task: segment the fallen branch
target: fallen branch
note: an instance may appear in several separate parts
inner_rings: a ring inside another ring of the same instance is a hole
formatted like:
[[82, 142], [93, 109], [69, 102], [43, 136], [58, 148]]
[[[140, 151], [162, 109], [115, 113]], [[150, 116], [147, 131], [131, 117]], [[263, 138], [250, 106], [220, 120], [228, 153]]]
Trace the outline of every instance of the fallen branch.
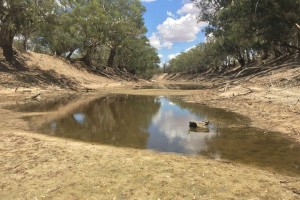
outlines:
[[288, 66], [299, 66], [299, 63], [291, 62], [293, 63], [287, 63], [274, 67], [264, 68], [266, 69], [258, 73], [254, 74], [245, 80], [247, 81], [251, 80], [253, 78], [267, 73], [271, 71], [275, 70]]
[[252, 92], [254, 91], [249, 88], [247, 88], [249, 91], [245, 93], [237, 94], [238, 95], [233, 94], [233, 97], [242, 96], [247, 95], [251, 93], [254, 93]]
[[228, 160], [220, 159], [216, 159], [215, 161], [224, 163], [229, 164], [231, 164], [234, 163]]
[[113, 77], [101, 71], [98, 71], [98, 73], [100, 73], [102, 75], [108, 77], [106, 78], [111, 78]]
[[95, 89], [84, 87], [86, 88], [84, 88], [80, 91], [85, 92], [86, 92], [86, 93], [95, 91]]
[[16, 93], [18, 89], [21, 85], [23, 83], [21, 83], [16, 87], [15, 92]]
[[56, 191], [60, 189], [62, 187], [56, 187], [58, 188], [49, 189], [45, 192], [47, 193], [51, 193]]
[[38, 93], [30, 97], [27, 97], [24, 99], [29, 100], [27, 99], [38, 100], [39, 102], [41, 93]]
[[236, 75], [233, 77], [235, 78], [246, 75], [247, 73], [246, 72], [248, 72], [248, 73], [251, 72], [253, 73], [262, 69], [261, 67], [252, 67], [250, 68], [246, 68], [242, 70]]
[[[300, 99], [297, 99], [296, 102], [289, 105], [290, 108], [299, 103], [300, 101]], [[281, 89], [280, 91], [282, 91]], [[296, 113], [297, 113], [297, 112], [296, 111]]]

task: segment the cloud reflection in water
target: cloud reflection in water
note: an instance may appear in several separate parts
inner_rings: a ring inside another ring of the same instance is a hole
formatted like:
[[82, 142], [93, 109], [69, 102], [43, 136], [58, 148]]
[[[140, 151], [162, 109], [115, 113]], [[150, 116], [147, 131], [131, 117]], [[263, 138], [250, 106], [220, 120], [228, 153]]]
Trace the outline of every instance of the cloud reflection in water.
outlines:
[[158, 101], [160, 102], [161, 106], [157, 114], [153, 117], [151, 125], [148, 130], [150, 134], [148, 141], [148, 148], [159, 150], [174, 151], [180, 153], [197, 154], [202, 151], [207, 150], [207, 141], [215, 135], [215, 132], [212, 127], [209, 128], [209, 132], [205, 133], [204, 132], [196, 133], [189, 133], [189, 121], [196, 121], [205, 120], [205, 118], [201, 116], [198, 116], [190, 112], [189, 110], [181, 108], [174, 103], [165, 98], [159, 98]]

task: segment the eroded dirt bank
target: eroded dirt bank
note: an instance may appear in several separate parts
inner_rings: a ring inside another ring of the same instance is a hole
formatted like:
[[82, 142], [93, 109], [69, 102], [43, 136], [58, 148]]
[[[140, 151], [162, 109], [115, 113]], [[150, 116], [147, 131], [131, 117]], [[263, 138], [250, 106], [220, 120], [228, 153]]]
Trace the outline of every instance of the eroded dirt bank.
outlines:
[[[208, 79], [200, 76], [191, 78], [191, 76], [179, 76], [174, 80], [174, 75], [168, 75], [166, 74], [155, 77], [153, 81], [157, 84], [192, 84], [204, 86], [204, 89], [199, 90], [195, 90], [183, 97], [184, 100], [193, 103], [199, 103], [218, 108], [222, 108], [242, 114], [251, 118], [252, 122], [252, 126], [261, 128], [267, 131], [278, 131], [299, 142], [300, 142], [300, 68], [294, 68], [274, 71], [264, 76], [256, 77], [252, 79], [245, 78], [229, 80], [221, 79]], [[168, 76], [173, 77], [173, 80], [169, 80]]]

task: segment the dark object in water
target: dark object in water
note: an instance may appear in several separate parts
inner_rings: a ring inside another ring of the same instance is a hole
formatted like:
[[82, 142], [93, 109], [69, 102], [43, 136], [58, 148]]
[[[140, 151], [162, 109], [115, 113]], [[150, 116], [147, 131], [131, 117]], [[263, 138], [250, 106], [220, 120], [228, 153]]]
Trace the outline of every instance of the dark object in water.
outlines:
[[209, 124], [209, 121], [201, 121], [199, 122], [189, 122], [189, 127], [192, 128], [202, 128], [206, 127], [206, 129]]
[[189, 126], [190, 128], [189, 133], [192, 132], [205, 133], [209, 132], [209, 131], [208, 127], [209, 123], [208, 121], [202, 121], [198, 122], [189, 122]]

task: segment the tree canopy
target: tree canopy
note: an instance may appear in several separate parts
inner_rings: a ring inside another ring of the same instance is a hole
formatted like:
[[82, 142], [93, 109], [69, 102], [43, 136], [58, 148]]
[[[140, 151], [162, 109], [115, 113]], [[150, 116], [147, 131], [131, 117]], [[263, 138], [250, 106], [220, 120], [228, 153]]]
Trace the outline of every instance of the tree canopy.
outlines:
[[144, 75], [158, 68], [159, 58], [155, 49], [151, 47], [148, 40], [145, 36], [146, 30], [144, 23], [143, 15], [145, 9], [139, 0], [50, 0], [46, 1], [40, 0], [0, 0], [0, 46], [3, 50], [3, 54], [8, 61], [14, 61], [14, 55], [12, 46], [14, 38], [23, 38], [23, 49], [31, 48], [34, 51], [38, 51], [64, 57], [70, 59], [74, 54], [79, 57], [89, 66], [101, 66], [117, 68], [135, 73], [140, 75]]
[[204, 21], [208, 22], [208, 26], [204, 29], [208, 40], [204, 43], [199, 45], [191, 51], [182, 53], [182, 54], [170, 61], [169, 69], [175, 71], [198, 71], [205, 68], [214, 67], [224, 65], [231, 65], [238, 61], [241, 66], [252, 62], [257, 58], [266, 59], [270, 56], [277, 57], [285, 53], [290, 53], [294, 51], [299, 51], [300, 31], [299, 27], [300, 19], [300, 1], [290, 0], [261, 0], [257, 1], [243, 0], [191, 0], [200, 10], [198, 17], [199, 21]]

